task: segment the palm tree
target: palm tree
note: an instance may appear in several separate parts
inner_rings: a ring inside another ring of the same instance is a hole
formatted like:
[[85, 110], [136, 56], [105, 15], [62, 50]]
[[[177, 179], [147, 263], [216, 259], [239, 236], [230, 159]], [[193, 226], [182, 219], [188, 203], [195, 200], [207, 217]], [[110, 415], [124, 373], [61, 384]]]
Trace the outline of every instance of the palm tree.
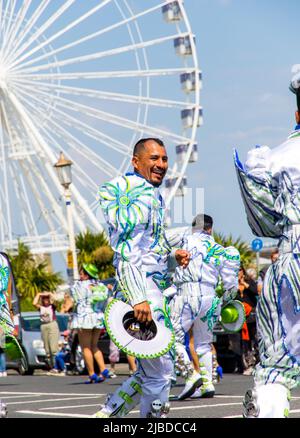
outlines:
[[255, 258], [255, 254], [253, 252], [249, 247], [248, 243], [244, 241], [239, 236], [236, 240], [231, 234], [229, 236], [225, 236], [224, 234], [216, 232], [214, 232], [214, 237], [215, 241], [225, 247], [232, 246], [233, 246], [239, 251], [241, 258], [241, 263], [244, 267], [246, 269], [253, 266]]
[[58, 285], [63, 282], [61, 275], [58, 273], [49, 272], [46, 261], [39, 261], [34, 258], [29, 249], [25, 244], [19, 241], [17, 254], [10, 254], [9, 256], [11, 263], [18, 293], [20, 297], [21, 311], [30, 310], [34, 310], [32, 303], [33, 299], [38, 292], [45, 291], [55, 291]]
[[99, 271], [99, 279], [105, 279], [114, 276], [115, 272], [112, 262], [114, 253], [112, 249], [109, 244], [108, 238], [104, 232], [98, 233], [92, 233], [89, 229], [85, 233], [81, 233], [76, 236], [76, 246], [79, 251], [78, 256], [78, 260], [79, 266], [85, 263], [92, 263], [96, 265]]

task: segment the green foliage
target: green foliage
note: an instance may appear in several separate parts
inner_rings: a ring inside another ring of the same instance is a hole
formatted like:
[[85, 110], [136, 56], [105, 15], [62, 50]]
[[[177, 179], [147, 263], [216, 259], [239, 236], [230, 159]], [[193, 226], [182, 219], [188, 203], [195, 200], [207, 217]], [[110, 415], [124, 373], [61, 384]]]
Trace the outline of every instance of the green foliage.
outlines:
[[232, 246], [234, 246], [240, 253], [241, 258], [241, 262], [245, 269], [246, 269], [252, 266], [255, 260], [255, 255], [254, 253], [249, 246], [247, 242], [243, 241], [241, 237], [239, 237], [236, 239], [230, 234], [229, 236], [225, 236], [224, 234], [216, 232], [214, 232], [214, 237], [215, 241], [225, 247]]
[[31, 253], [29, 248], [23, 243], [19, 241], [17, 254], [10, 254], [9, 256], [11, 261], [12, 267], [17, 289], [21, 299], [21, 310], [36, 310], [32, 305], [32, 300], [38, 292], [45, 291], [55, 291], [58, 285], [62, 283], [63, 281], [60, 274], [58, 273], [49, 272], [46, 261], [38, 261]]
[[109, 244], [106, 234], [104, 232], [98, 233], [93, 233], [88, 230], [84, 233], [81, 233], [76, 236], [76, 246], [79, 251], [78, 256], [78, 261], [79, 267], [86, 263], [92, 263], [96, 265], [99, 271], [99, 278], [104, 279], [115, 276], [115, 271], [112, 263], [114, 254], [112, 249]]

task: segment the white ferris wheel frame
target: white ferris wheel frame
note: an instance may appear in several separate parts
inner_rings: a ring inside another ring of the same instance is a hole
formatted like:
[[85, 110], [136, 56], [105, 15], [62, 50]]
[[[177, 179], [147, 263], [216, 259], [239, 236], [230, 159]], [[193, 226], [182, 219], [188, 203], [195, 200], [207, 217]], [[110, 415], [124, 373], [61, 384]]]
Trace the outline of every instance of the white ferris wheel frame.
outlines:
[[[167, 137], [175, 141], [187, 144], [186, 154], [180, 167], [176, 161], [169, 174], [177, 180], [165, 193], [167, 208], [175, 195], [186, 172], [195, 141], [198, 124], [197, 112], [200, 108], [200, 87], [198, 59], [192, 31], [182, 0], [178, 0], [185, 32], [176, 24], [176, 32], [164, 37], [144, 41], [137, 20], [175, 1], [166, 0], [135, 14], [126, 0], [104, 0], [46, 39], [45, 32], [78, 0], [67, 0], [39, 27], [34, 26], [50, 4], [50, 0], [41, 0], [35, 12], [26, 20], [26, 15], [33, 0], [26, 0], [18, 10], [16, 0], [0, 1], [0, 32], [2, 36], [2, 45], [0, 51], [0, 114], [1, 124], [0, 147], [4, 185], [0, 189], [0, 206], [2, 213], [0, 224], [0, 245], [6, 249], [15, 248], [18, 243], [12, 228], [12, 210], [8, 186], [13, 186], [20, 209], [20, 215], [27, 235], [22, 237], [22, 241], [30, 246], [34, 253], [47, 253], [66, 250], [69, 245], [67, 237], [68, 227], [64, 209], [47, 185], [41, 172], [41, 167], [54, 185], [59, 196], [63, 198], [63, 190], [52, 166], [57, 158], [52, 147], [63, 149], [46, 126], [36, 127], [27, 110], [35, 111], [40, 97], [45, 99], [50, 98], [48, 118], [52, 117], [51, 123], [59, 135], [67, 140], [68, 147], [95, 162], [111, 177], [123, 172], [128, 164], [132, 148], [71, 115], [69, 111], [75, 108], [78, 113], [133, 130], [131, 144], [141, 132], [150, 136]], [[148, 61], [146, 48], [179, 38], [189, 37], [191, 49], [192, 68], [184, 62], [181, 68], [150, 69]], [[175, 100], [150, 97], [150, 77], [178, 75], [183, 73], [195, 73], [195, 90], [192, 103], [187, 100]], [[184, 131], [181, 135], [147, 124], [148, 109], [153, 106], [184, 109], [189, 105], [195, 108], [191, 130], [188, 134]], [[114, 3], [118, 8], [123, 20], [56, 48], [52, 47], [53, 42], [110, 3]], [[57, 56], [67, 50], [117, 29], [126, 25], [131, 44], [111, 49], [59, 60]], [[61, 81], [106, 78], [146, 78], [146, 91], [142, 95], [141, 85], [138, 95], [97, 90], [62, 84]], [[132, 51], [135, 55], [137, 70], [64, 72], [61, 68]], [[84, 232], [87, 225], [101, 232], [102, 227], [94, 213], [97, 201], [88, 204], [75, 183], [72, 183], [72, 194], [75, 201], [73, 216], [77, 229]], [[71, 100], [69, 97], [83, 94], [89, 97], [139, 105], [136, 121]], [[80, 126], [88, 137], [101, 142], [124, 156], [122, 167], [118, 169], [78, 139], [59, 122], [62, 116], [69, 126]], [[34, 196], [49, 231], [43, 235], [39, 234], [30, 204], [30, 191]], [[96, 190], [98, 186], [81, 167], [76, 166], [77, 180]], [[10, 153], [4, 140], [4, 130], [9, 140]], [[130, 25], [134, 26], [138, 41], [133, 34]], [[59, 223], [63, 232], [57, 233]], [[34, 86], [36, 95], [30, 94]], [[20, 136], [20, 126], [25, 134]], [[36, 163], [35, 157], [39, 160], [40, 166]], [[22, 141], [26, 136], [29, 142]], [[38, 57], [30, 58], [37, 53]]]

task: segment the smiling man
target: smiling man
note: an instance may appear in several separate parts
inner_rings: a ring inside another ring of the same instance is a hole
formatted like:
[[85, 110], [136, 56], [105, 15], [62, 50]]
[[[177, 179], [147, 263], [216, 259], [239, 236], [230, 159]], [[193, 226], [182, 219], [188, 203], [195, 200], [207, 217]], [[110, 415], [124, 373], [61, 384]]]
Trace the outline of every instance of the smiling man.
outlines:
[[[112, 181], [103, 185], [100, 190], [100, 204], [104, 211], [105, 218], [108, 225], [111, 245], [115, 252], [114, 259], [114, 265], [116, 269], [116, 275], [120, 288], [133, 308], [136, 319], [140, 323], [169, 317], [162, 309], [165, 309], [163, 291], [171, 285], [167, 270], [167, 259], [171, 249], [164, 232], [164, 203], [158, 188], [162, 183], [168, 168], [168, 156], [164, 145], [161, 140], [153, 138], [140, 139], [134, 147], [132, 161], [134, 172], [116, 178]], [[161, 406], [161, 413], [155, 412], [155, 416], [165, 416], [168, 406], [168, 400], [171, 378], [173, 374], [173, 362], [171, 355], [167, 353], [160, 357], [139, 360], [138, 372], [124, 383], [109, 399], [101, 411], [95, 415], [98, 417], [125, 416], [141, 399], [140, 414], [142, 418], [152, 416], [154, 407]], [[187, 251], [178, 249], [175, 256], [182, 267], [188, 266], [189, 257]]]

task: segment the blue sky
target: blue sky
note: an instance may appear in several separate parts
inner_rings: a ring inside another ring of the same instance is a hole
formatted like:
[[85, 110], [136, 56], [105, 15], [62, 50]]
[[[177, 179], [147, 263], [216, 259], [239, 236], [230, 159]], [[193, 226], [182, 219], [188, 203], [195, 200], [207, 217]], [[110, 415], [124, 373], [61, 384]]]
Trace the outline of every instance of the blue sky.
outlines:
[[243, 161], [248, 149], [258, 144], [265, 144], [272, 147], [282, 142], [294, 127], [295, 97], [288, 89], [292, 64], [299, 63], [298, 52], [298, 18], [296, 12], [300, 4], [295, 0], [186, 0], [185, 4], [196, 38], [200, 66], [203, 72], [203, 89], [201, 95], [201, 101], [204, 111], [204, 125], [198, 130], [199, 162], [189, 169], [189, 182], [194, 186], [205, 187], [205, 210], [215, 217], [215, 227], [220, 231], [252, 240], [253, 236], [248, 226], [237, 183], [232, 157], [232, 149], [236, 146]]
[[[216, 229], [226, 234], [232, 233], [236, 237], [240, 236], [250, 241], [253, 237], [248, 226], [237, 183], [233, 162], [233, 147], [237, 148], [243, 161], [246, 156], [246, 151], [257, 144], [266, 144], [272, 147], [282, 142], [294, 127], [295, 98], [288, 89], [292, 65], [300, 62], [298, 56], [298, 0], [185, 0], [184, 4], [195, 35], [199, 61], [203, 76], [203, 89], [201, 93], [201, 103], [203, 107], [204, 125], [199, 128], [197, 136], [199, 161], [189, 166], [187, 173], [189, 187], [205, 189], [205, 211], [214, 217]], [[99, 0], [82, 1], [78, 0], [45, 31], [43, 37], [49, 38], [57, 32], [62, 35], [51, 43], [54, 49], [62, 47], [122, 20], [122, 15], [118, 3], [126, 10], [124, 0], [114, 0], [66, 33], [59, 31], [99, 4]], [[123, 126], [101, 117], [98, 110], [134, 120], [139, 112], [138, 105], [107, 98], [97, 100], [94, 96], [65, 94], [71, 102], [90, 106], [98, 111], [97, 116], [70, 109], [65, 111], [67, 116], [71, 113], [80, 123], [84, 122], [92, 128], [96, 128], [128, 146], [134, 143], [142, 131], [126, 131]], [[172, 35], [166, 42], [146, 48], [150, 69], [182, 67], [182, 61], [175, 53], [172, 37], [177, 33], [175, 24], [166, 24], [159, 9], [138, 20], [144, 41]], [[127, 28], [124, 26], [58, 53], [58, 62], [133, 44]], [[116, 70], [137, 69], [137, 52], [132, 51], [72, 64], [60, 67], [62, 73], [102, 72]], [[53, 148], [56, 154], [64, 146], [68, 156], [74, 161], [74, 175], [78, 178], [80, 165], [86, 171], [97, 187], [108, 179], [108, 173], [97, 163], [91, 163], [79, 156], [73, 145], [51, 123], [52, 111], [43, 111], [47, 116], [51, 136], [56, 136]], [[104, 79], [75, 78], [62, 84], [110, 92], [146, 95], [145, 77], [139, 82], [135, 77], [119, 79], [108, 77]], [[59, 124], [83, 144], [118, 168], [125, 157], [105, 142], [86, 134], [87, 130], [55, 112], [56, 107], [51, 108]], [[147, 121], [148, 125], [182, 134], [180, 111], [177, 107], [170, 110], [150, 105]], [[186, 101], [177, 75], [151, 78], [150, 97]], [[64, 4], [66, 0], [58, 0], [49, 3], [45, 11], [36, 24], [37, 29]], [[159, 4], [162, 0], [127, 0], [133, 11], [138, 12]], [[88, 187], [84, 178], [78, 186], [89, 202], [96, 199], [96, 189]], [[40, 110], [31, 103], [29, 110], [39, 127], [41, 120]], [[168, 143], [170, 162], [174, 164], [176, 140]], [[33, 59], [43, 53], [30, 54], [23, 48], [29, 59], [25, 59], [25, 73], [27, 62], [42, 66]], [[41, 0], [33, 0], [27, 16], [32, 15]], [[131, 29], [135, 40], [140, 41], [132, 22]], [[140, 51], [138, 60], [145, 69], [145, 61]], [[34, 210], [36, 221], [41, 217], [40, 212]], [[47, 73], [48, 62], [42, 61], [47, 68], [40, 70]], [[56, 97], [55, 89], [51, 88], [54, 101]], [[39, 41], [33, 38], [32, 46]], [[187, 66], [194, 67], [188, 59]], [[49, 62], [57, 61], [50, 56]], [[41, 98], [38, 93], [35, 103]], [[47, 53], [53, 49], [47, 46]]]

